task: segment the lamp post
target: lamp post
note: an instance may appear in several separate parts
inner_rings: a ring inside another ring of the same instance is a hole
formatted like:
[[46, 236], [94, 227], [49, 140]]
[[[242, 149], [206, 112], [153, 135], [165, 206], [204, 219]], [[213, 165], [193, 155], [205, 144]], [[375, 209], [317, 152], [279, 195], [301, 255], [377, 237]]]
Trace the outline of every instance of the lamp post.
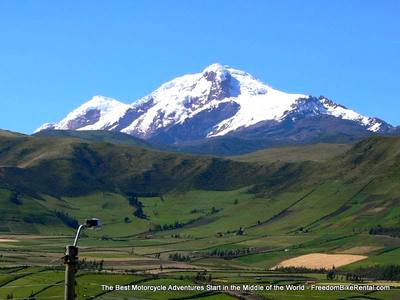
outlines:
[[101, 229], [101, 220], [94, 218], [90, 219], [86, 219], [85, 224], [80, 225], [77, 231], [74, 241], [73, 245], [67, 245], [64, 258], [65, 270], [65, 283], [64, 300], [74, 300], [76, 295], [75, 294], [75, 273], [77, 272], [78, 254], [78, 249], [77, 245], [81, 231], [86, 228], [93, 229]]

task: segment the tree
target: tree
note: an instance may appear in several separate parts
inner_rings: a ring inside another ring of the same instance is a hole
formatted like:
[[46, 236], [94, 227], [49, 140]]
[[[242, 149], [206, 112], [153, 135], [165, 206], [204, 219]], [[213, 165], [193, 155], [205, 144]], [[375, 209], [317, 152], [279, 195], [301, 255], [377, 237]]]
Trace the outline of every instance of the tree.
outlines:
[[336, 278], [337, 274], [337, 272], [335, 267], [334, 265], [332, 269], [328, 271], [327, 276], [326, 276], [328, 280], [334, 280]]
[[147, 217], [144, 212], [143, 210], [143, 206], [142, 202], [138, 201], [138, 205], [136, 207], [136, 211], [134, 213], [135, 216], [141, 219], [147, 219]]
[[135, 212], [133, 214], [137, 217], [141, 219], [147, 219], [147, 215], [144, 213], [143, 208], [143, 203], [138, 199], [137, 195], [133, 194], [132, 194], [128, 196], [128, 200], [129, 204], [135, 208]]

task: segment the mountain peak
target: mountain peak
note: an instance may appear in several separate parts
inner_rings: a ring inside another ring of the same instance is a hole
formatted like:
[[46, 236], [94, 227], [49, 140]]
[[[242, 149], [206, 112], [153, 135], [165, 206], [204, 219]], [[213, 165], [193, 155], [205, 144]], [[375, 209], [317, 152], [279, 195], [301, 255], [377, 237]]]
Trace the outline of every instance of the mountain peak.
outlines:
[[224, 66], [218, 63], [215, 63], [205, 68], [202, 73], [205, 78], [209, 81], [219, 81], [221, 82], [229, 78], [229, 75], [228, 66]]
[[210, 72], [222, 72], [226, 71], [231, 68], [227, 65], [223, 65], [219, 63], [215, 63], [206, 67], [203, 71], [203, 73]]
[[252, 75], [244, 71], [237, 69], [231, 67], [231, 66], [218, 63], [214, 63], [206, 67], [202, 72], [203, 76], [208, 76], [206, 75], [212, 73], [216, 74], [220, 75], [220, 76], [224, 74], [227, 75], [232, 75], [243, 76], [251, 78], [252, 80], [256, 80]]
[[105, 129], [109, 129], [108, 127], [115, 123], [126, 111], [130, 106], [115, 99], [99, 95], [96, 95], [73, 111], [68, 114], [64, 119], [57, 123], [46, 123], [36, 130], [36, 132], [47, 129], [68, 130], [95, 130], [100, 126]]
[[95, 95], [89, 100], [85, 103], [83, 103], [87, 105], [98, 106], [107, 106], [118, 103], [122, 103], [121, 102], [115, 99], [108, 97], [100, 95]]

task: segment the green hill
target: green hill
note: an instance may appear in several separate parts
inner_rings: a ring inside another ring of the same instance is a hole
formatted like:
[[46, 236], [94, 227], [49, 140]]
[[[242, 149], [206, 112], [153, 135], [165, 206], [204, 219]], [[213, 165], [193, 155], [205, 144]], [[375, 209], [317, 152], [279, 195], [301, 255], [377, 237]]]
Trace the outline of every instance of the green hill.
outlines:
[[[251, 162], [234, 161], [227, 159], [162, 152], [139, 147], [80, 139], [73, 137], [23, 137], [0, 137], [0, 183], [5, 189], [35, 197], [42, 195], [50, 195], [58, 198], [70, 196], [83, 196], [103, 192], [126, 195], [131, 193], [142, 194], [166, 195], [176, 193], [187, 193], [193, 190], [216, 191], [231, 191], [244, 188], [249, 190], [248, 196], [267, 200], [291, 193], [301, 195], [306, 191], [312, 191], [316, 199], [305, 198], [301, 203], [317, 201], [326, 208], [327, 213], [318, 211], [322, 208], [317, 206], [315, 211], [308, 209], [313, 218], [301, 225], [317, 224], [320, 217], [325, 221], [332, 218], [329, 214], [334, 212], [335, 218], [347, 210], [362, 202], [358, 197], [363, 193], [369, 192], [365, 197], [369, 199], [380, 195], [379, 199], [387, 199], [383, 209], [391, 207], [397, 192], [397, 183], [399, 168], [400, 138], [372, 138], [359, 143], [345, 153], [346, 146], [318, 145], [270, 150], [244, 157], [234, 158]], [[287, 223], [288, 219], [284, 218], [280, 214], [279, 220], [272, 221]], [[360, 195], [351, 197], [351, 192], [361, 190]], [[295, 214], [296, 205], [290, 208], [291, 214]], [[253, 219], [252, 223], [268, 221]], [[284, 205], [281, 200], [278, 206]]]
[[77, 138], [85, 140], [103, 142], [107, 142], [117, 144], [136, 146], [149, 148], [153, 146], [143, 140], [121, 132], [115, 132], [99, 130], [45, 130], [34, 134], [34, 136], [45, 137], [50, 137], [73, 138]]
[[4, 130], [0, 129], [0, 137], [19, 137], [24, 136], [23, 134], [19, 133], [6, 130]]
[[[115, 192], [150, 192], [163, 193], [174, 190], [206, 189], [227, 190], [253, 184], [258, 181], [257, 176], [267, 172], [264, 167], [251, 164], [204, 156], [200, 157], [189, 155], [164, 152], [139, 147], [78, 139], [61, 137], [37, 137], [5, 138], [0, 138], [0, 181], [3, 185], [37, 193], [42, 193], [60, 196], [67, 195], [82, 195], [100, 191]], [[247, 178], [243, 180], [245, 173]]]
[[278, 161], [291, 162], [311, 161], [322, 162], [333, 158], [349, 150], [352, 146], [348, 144], [312, 144], [310, 145], [301, 145], [271, 148], [254, 152], [239, 156], [234, 156], [229, 158], [237, 161], [248, 162], [254, 162], [269, 163]]

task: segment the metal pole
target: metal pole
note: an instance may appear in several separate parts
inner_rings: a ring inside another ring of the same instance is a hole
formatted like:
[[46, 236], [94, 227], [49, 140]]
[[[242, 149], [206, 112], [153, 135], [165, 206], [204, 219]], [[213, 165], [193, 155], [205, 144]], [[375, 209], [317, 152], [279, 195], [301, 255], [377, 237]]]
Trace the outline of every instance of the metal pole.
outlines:
[[87, 226], [84, 225], [80, 225], [78, 228], [77, 232], [75, 237], [73, 246], [76, 247], [77, 247], [78, 242], [81, 231]]
[[65, 269], [65, 287], [64, 300], [74, 300], [75, 298], [75, 274], [77, 270], [78, 254], [78, 248], [75, 246], [71, 246], [71, 245], [66, 247], [66, 251], [64, 259]]
[[77, 231], [75, 237], [73, 245], [66, 246], [65, 257], [64, 255], [65, 273], [65, 283], [64, 300], [74, 300], [76, 296], [75, 293], [75, 273], [77, 272], [78, 256], [78, 249], [77, 245], [81, 231], [86, 228], [94, 228], [98, 229], [101, 228], [101, 222], [98, 218], [86, 219], [86, 224], [79, 226]]

